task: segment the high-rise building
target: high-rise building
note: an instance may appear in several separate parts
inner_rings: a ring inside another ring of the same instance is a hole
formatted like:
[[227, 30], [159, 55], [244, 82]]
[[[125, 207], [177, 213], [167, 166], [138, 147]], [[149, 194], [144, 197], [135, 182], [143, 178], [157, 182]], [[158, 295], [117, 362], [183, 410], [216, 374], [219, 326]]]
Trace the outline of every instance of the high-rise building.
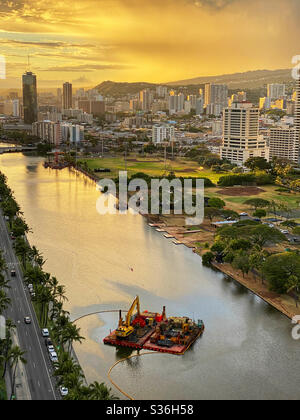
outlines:
[[297, 141], [295, 128], [285, 127], [280, 127], [276, 128], [271, 128], [269, 136], [270, 158], [276, 157], [281, 159], [285, 159], [294, 163], [298, 163], [299, 157], [299, 140]]
[[13, 102], [13, 116], [16, 117], [20, 117], [20, 103], [19, 99], [15, 99], [11, 102]]
[[196, 104], [196, 115], [202, 115], [203, 113], [203, 108], [204, 104], [203, 102], [203, 98], [202, 96], [198, 98], [197, 97]]
[[71, 109], [72, 107], [72, 84], [68, 82], [67, 82], [63, 84], [63, 109]]
[[[210, 105], [220, 105], [221, 113], [224, 108], [228, 106], [228, 89], [227, 85], [215, 84], [210, 84], [210, 83], [205, 85], [205, 100], [204, 104], [206, 108]], [[214, 111], [213, 114], [217, 114]]]
[[285, 92], [286, 88], [285, 84], [268, 84], [267, 89], [267, 95], [271, 100], [276, 100], [281, 98], [285, 96]]
[[174, 126], [168, 125], [154, 125], [152, 129], [152, 142], [155, 144], [160, 143], [164, 141], [170, 141], [174, 140], [175, 135], [175, 131]]
[[147, 89], [146, 89], [140, 92], [140, 101], [142, 106], [142, 110], [145, 111], [150, 111], [152, 100], [152, 96], [151, 92]]
[[31, 72], [27, 72], [22, 76], [23, 94], [23, 100], [24, 124], [31, 124], [37, 121], [37, 90], [36, 75]]
[[[297, 81], [297, 93], [295, 107], [295, 144], [297, 144], [299, 149], [300, 149], [300, 71], [299, 73], [299, 77]], [[299, 164], [300, 162], [300, 151], [298, 156], [299, 160]]]
[[225, 108], [223, 112], [223, 141], [221, 149], [221, 158], [226, 159], [237, 165], [242, 166], [250, 157], [262, 157], [269, 161], [269, 150], [264, 137], [259, 135], [259, 120], [260, 112], [258, 108], [250, 108], [249, 106], [242, 103], [234, 103], [231, 108]]
[[183, 112], [185, 107], [185, 95], [182, 93], [181, 93], [177, 95], [175, 93], [171, 93], [169, 97], [169, 110], [170, 114], [173, 114], [179, 112]]

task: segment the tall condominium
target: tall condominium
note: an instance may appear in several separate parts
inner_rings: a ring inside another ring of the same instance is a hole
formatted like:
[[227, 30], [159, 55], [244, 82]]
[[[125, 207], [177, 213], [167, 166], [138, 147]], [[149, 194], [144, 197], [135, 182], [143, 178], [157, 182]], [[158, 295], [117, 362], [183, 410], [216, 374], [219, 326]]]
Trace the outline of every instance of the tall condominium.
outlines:
[[72, 84], [68, 82], [67, 82], [63, 84], [63, 109], [71, 109], [72, 107]]
[[206, 84], [205, 87], [205, 101], [204, 105], [206, 106], [210, 104], [221, 105], [225, 108], [228, 104], [228, 89], [227, 85], [217, 84]]
[[178, 112], [182, 112], [184, 111], [185, 103], [185, 95], [181, 93], [177, 95], [173, 93], [169, 96], [169, 110], [170, 114], [173, 114]]
[[264, 137], [259, 135], [259, 117], [260, 113], [259, 109], [250, 107], [250, 104], [234, 103], [231, 108], [225, 108], [223, 112], [223, 141], [221, 149], [221, 158], [226, 159], [237, 165], [242, 166], [250, 157], [262, 157], [269, 160], [269, 150], [267, 146]]
[[270, 159], [276, 157], [280, 159], [284, 159], [297, 164], [299, 159], [299, 137], [297, 140], [296, 132], [295, 128], [291, 128], [286, 126], [286, 127], [270, 128], [269, 139], [270, 155]]
[[286, 92], [286, 88], [285, 84], [268, 84], [267, 89], [267, 95], [271, 100], [275, 100], [284, 97]]
[[174, 126], [163, 124], [165, 125], [154, 125], [152, 129], [152, 140], [154, 144], [160, 143], [166, 141], [173, 141], [175, 137], [175, 131]]
[[[297, 88], [296, 92], [297, 92], [295, 107], [295, 144], [298, 145], [299, 150], [300, 148], [300, 71], [299, 73], [299, 77], [297, 81]], [[299, 164], [300, 162], [300, 153], [298, 157], [299, 159]]]
[[142, 110], [146, 111], [150, 111], [152, 100], [152, 96], [151, 92], [147, 89], [146, 89], [140, 92], [140, 100], [142, 108]]
[[24, 121], [25, 124], [31, 124], [37, 121], [37, 90], [36, 75], [31, 72], [27, 72], [22, 76], [23, 94], [23, 99]]

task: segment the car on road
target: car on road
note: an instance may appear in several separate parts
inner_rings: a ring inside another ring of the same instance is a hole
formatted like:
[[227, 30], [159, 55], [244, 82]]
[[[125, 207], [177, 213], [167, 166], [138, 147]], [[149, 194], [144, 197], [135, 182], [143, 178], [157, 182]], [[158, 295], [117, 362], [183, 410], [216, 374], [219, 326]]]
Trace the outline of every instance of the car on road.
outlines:
[[59, 389], [61, 396], [64, 397], [68, 395], [68, 388], [66, 388], [62, 386], [60, 386]]
[[280, 230], [281, 233], [286, 235], [290, 233], [289, 232], [288, 230]]
[[9, 221], [9, 217], [7, 216], [5, 216], [5, 220], [8, 221]]
[[11, 270], [11, 277], [16, 277], [16, 271], [15, 270]]
[[46, 338], [45, 340], [45, 344], [48, 348], [48, 346], [52, 346], [53, 344], [51, 339], [50, 338]]
[[29, 317], [24, 317], [24, 320], [25, 324], [31, 324], [31, 318]]
[[241, 217], [245, 217], [249, 216], [248, 213], [242, 212], [244, 213], [240, 213], [239, 216]]
[[55, 363], [59, 362], [58, 361], [57, 353], [55, 352], [50, 352], [49, 355], [51, 362]]
[[43, 328], [45, 329], [42, 329], [42, 336], [45, 338], [50, 336], [49, 331], [47, 328]]

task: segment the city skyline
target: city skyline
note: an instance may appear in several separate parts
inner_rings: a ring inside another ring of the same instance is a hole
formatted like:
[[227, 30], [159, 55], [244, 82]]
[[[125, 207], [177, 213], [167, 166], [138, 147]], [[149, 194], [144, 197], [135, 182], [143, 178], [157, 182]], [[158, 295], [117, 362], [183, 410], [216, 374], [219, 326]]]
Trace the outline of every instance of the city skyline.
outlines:
[[[250, 4], [244, 0], [203, 0], [199, 1], [179, 0], [165, 0], [163, 7], [158, 0], [150, 2], [131, 0], [102, 0], [99, 8], [99, 1], [89, 0], [83, 3], [77, 1], [51, 4], [45, 1], [15, 0], [1, 4], [2, 26], [0, 36], [1, 50], [7, 61], [7, 80], [0, 80], [0, 88], [20, 86], [19, 74], [29, 69], [39, 75], [39, 86], [44, 87], [54, 87], [68, 80], [76, 86], [93, 86], [105, 80], [128, 81], [145, 81], [161, 83], [201, 76], [225, 74], [267, 68], [271, 70], [291, 67], [291, 58], [299, 53], [297, 42], [299, 31], [300, 6], [296, 0], [267, 0], [263, 2], [254, 0]], [[287, 38], [290, 31], [296, 35], [291, 38]], [[30, 54], [30, 69], [27, 63]]]

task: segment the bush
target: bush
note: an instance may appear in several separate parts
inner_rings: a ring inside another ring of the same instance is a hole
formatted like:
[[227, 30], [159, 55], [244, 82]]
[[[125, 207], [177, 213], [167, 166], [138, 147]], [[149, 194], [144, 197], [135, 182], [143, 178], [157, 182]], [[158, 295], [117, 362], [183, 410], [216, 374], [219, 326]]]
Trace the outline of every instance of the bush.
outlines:
[[213, 197], [209, 199], [208, 203], [209, 207], [215, 208], [218, 209], [223, 209], [225, 207], [226, 203], [224, 201], [217, 197]]
[[226, 246], [225, 243], [221, 242], [222, 241], [217, 241], [217, 243], [216, 241], [212, 247], [211, 246], [211, 251], [214, 253], [219, 254], [223, 252]]
[[202, 260], [203, 265], [210, 266], [214, 258], [214, 254], [212, 252], [208, 252], [203, 255]]
[[218, 185], [225, 187], [235, 186], [236, 185], [254, 185], [256, 180], [255, 175], [253, 174], [238, 174], [234, 175], [230, 175], [224, 176], [219, 179]]
[[293, 229], [293, 233], [296, 235], [300, 235], [300, 226], [298, 226]]
[[261, 209], [256, 210], [253, 214], [253, 216], [262, 219], [260, 218], [266, 217], [266, 213], [267, 214], [265, 210]]

